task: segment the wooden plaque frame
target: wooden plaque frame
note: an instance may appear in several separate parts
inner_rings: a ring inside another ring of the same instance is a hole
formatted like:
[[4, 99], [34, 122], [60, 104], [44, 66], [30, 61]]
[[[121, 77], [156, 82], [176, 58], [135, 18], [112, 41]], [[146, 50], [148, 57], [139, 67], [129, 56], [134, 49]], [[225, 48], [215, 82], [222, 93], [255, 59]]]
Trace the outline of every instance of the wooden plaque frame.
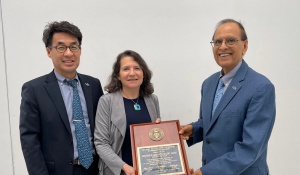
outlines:
[[[179, 120], [172, 120], [168, 121], [163, 121], [158, 124], [154, 123], [148, 123], [136, 124], [130, 125], [131, 143], [132, 151], [133, 165], [136, 170], [136, 175], [141, 175], [154, 174], [153, 171], [158, 171], [154, 173], [156, 174], [163, 175], [190, 175], [189, 170], [188, 162], [184, 144], [182, 139], [178, 132], [180, 128]], [[141, 158], [145, 162], [141, 163]], [[147, 170], [151, 169], [151, 172], [147, 172]], [[158, 165], [155, 164], [159, 161]], [[172, 171], [178, 171], [176, 172], [170, 172]], [[172, 169], [175, 167], [176, 170]]]

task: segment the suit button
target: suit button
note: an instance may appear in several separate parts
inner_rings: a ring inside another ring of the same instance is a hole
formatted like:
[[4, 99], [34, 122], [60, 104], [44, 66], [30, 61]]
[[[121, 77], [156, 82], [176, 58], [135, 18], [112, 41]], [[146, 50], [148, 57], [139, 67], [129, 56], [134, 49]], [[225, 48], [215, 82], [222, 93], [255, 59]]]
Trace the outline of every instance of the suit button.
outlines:
[[73, 165], [73, 161], [70, 160], [69, 163], [69, 165]]
[[210, 140], [206, 140], [206, 143], [209, 144], [212, 142]]

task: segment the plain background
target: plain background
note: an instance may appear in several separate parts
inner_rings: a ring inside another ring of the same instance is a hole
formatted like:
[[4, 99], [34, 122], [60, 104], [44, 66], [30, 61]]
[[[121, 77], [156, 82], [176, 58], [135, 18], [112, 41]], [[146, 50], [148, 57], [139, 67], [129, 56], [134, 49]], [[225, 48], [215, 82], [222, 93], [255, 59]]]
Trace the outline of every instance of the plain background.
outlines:
[[[300, 155], [299, 125], [299, 95], [300, 39], [300, 1], [296, 0], [214, 0], [210, 1], [192, 0], [88, 0], [84, 1], [80, 0], [53, 0], [49, 1], [33, 0], [1, 0], [0, 53], [0, 109], [1, 113], [0, 132], [0, 164], [1, 174], [10, 175], [26, 175], [27, 173], [19, 141], [19, 114], [21, 87], [24, 82], [48, 73], [53, 69], [52, 62], [47, 56], [42, 40], [42, 32], [47, 22], [66, 20], [76, 25], [81, 29], [83, 36], [81, 63], [78, 71], [99, 78], [105, 86], [116, 57], [119, 53], [127, 49], [133, 50], [141, 54], [153, 72], [153, 80], [156, 94], [159, 98], [163, 120], [179, 119], [182, 125], [198, 119], [199, 112], [201, 84], [207, 77], [220, 69], [214, 61], [210, 43], [216, 23], [225, 18], [232, 18], [242, 22], [245, 27], [249, 40], [249, 49], [244, 58], [252, 68], [268, 77], [274, 84], [276, 88], [277, 115], [275, 125], [269, 142], [268, 159], [271, 175], [292, 174], [297, 174], [299, 170]], [[201, 165], [201, 143], [187, 149], [188, 159], [190, 167], [198, 169]]]

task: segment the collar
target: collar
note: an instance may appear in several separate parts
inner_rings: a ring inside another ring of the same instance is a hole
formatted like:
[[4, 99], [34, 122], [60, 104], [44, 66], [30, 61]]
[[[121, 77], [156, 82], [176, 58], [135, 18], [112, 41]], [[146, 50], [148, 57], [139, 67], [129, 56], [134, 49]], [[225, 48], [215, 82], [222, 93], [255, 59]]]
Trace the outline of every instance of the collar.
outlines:
[[224, 76], [224, 73], [222, 69], [220, 73], [220, 78], [221, 78], [225, 85], [229, 84], [232, 79], [235, 75], [241, 66], [242, 65], [242, 61], [240, 61], [240, 62], [236, 67], [226, 74]]
[[[63, 81], [66, 80], [71, 80], [67, 78], [59, 74], [59, 73], [54, 70], [54, 75], [55, 73], [56, 78], [60, 85], [68, 84], [67, 83]], [[79, 82], [78, 76], [77, 71], [74, 79], [78, 80], [76, 81]]]

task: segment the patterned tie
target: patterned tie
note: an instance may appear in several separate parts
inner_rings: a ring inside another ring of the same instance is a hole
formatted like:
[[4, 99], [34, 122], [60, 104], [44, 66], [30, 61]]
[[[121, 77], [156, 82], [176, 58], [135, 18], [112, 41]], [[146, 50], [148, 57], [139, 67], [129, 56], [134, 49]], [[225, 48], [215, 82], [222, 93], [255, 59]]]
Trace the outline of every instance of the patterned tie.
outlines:
[[225, 87], [223, 82], [221, 78], [220, 78], [217, 89], [217, 91], [216, 91], [213, 105], [212, 116], [214, 115], [215, 110], [223, 95], [224, 87]]
[[79, 160], [80, 164], [87, 169], [88, 169], [93, 161], [93, 157], [91, 147], [89, 141], [88, 132], [85, 123], [83, 115], [83, 112], [77, 87], [77, 81], [75, 80], [71, 80], [66, 82], [73, 87], [73, 120], [75, 127], [75, 133], [77, 141], [77, 145]]

